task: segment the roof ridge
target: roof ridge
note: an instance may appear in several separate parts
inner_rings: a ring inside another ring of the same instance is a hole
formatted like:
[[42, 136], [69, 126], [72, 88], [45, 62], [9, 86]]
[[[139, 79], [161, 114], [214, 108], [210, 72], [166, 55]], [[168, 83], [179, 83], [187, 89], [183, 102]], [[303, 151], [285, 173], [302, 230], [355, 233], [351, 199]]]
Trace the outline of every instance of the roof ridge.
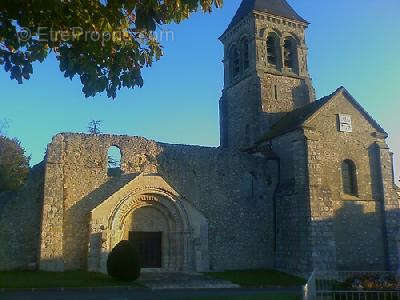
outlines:
[[306, 105], [298, 108], [292, 111], [286, 113], [278, 122], [274, 124], [268, 132], [258, 141], [254, 144], [258, 145], [266, 141], [294, 130], [305, 124], [312, 117], [317, 113], [337, 95], [342, 92], [348, 99], [359, 111], [366, 119], [372, 123], [372, 124], [379, 132], [388, 135], [385, 131], [369, 114], [355, 99], [347, 90], [345, 87], [341, 86], [332, 93]]

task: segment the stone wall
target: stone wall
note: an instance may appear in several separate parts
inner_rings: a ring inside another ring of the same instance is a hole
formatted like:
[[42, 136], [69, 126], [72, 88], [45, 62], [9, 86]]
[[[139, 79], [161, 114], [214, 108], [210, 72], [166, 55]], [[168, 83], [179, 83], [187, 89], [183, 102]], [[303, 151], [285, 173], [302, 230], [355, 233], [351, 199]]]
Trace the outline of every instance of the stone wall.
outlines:
[[38, 257], [40, 230], [41, 212], [43, 200], [43, 190], [44, 166], [41, 164], [34, 167], [31, 171], [26, 185], [17, 193], [6, 193], [0, 194], [0, 270], [27, 269], [36, 269], [37, 265]]
[[281, 270], [300, 275], [307, 275], [311, 269], [311, 243], [309, 213], [310, 209], [308, 189], [307, 155], [304, 136], [302, 132], [296, 131], [277, 138], [272, 141], [272, 147], [274, 151], [280, 158], [280, 181], [276, 196], [276, 205], [277, 211], [276, 218], [277, 230], [276, 253], [276, 267]]
[[[287, 19], [277, 16], [260, 13], [255, 13], [255, 20], [257, 73], [261, 81], [261, 111], [268, 120], [270, 126], [280, 119], [285, 113], [291, 111], [296, 108], [303, 106], [315, 100], [315, 94], [308, 71], [308, 49], [306, 45], [305, 36], [306, 30], [308, 25], [303, 23]], [[277, 54], [278, 66], [269, 64], [267, 57], [267, 40], [270, 34], [275, 34], [278, 38], [278, 45], [279, 49]], [[294, 67], [291, 69], [284, 66], [284, 46], [286, 38], [292, 38], [296, 44], [296, 52], [294, 55]]]
[[[44, 214], [42, 232], [42, 269], [54, 270], [86, 268], [87, 264], [89, 212], [124, 185], [125, 176], [135, 176], [142, 172], [157, 173], [167, 182], [185, 199], [207, 218], [209, 229], [209, 246], [210, 266], [212, 270], [243, 268], [272, 267], [273, 263], [272, 196], [276, 183], [276, 165], [259, 158], [232, 150], [192, 146], [163, 144], [136, 137], [103, 135], [67, 134], [58, 134], [48, 148], [46, 171]], [[122, 154], [121, 169], [125, 175], [118, 180], [107, 178], [107, 150], [113, 145], [119, 147]], [[53, 235], [52, 244], [46, 242]], [[58, 232], [53, 232], [56, 227]]]
[[261, 136], [262, 132], [261, 128], [256, 120], [260, 120], [260, 82], [258, 76], [251, 76], [241, 81], [234, 86], [224, 90], [220, 102], [220, 116], [221, 146], [233, 148], [244, 148], [254, 143]]
[[[223, 94], [220, 103], [221, 146], [225, 147], [240, 148], [250, 147], [261, 138], [270, 127], [274, 123], [285, 113], [315, 100], [315, 94], [307, 68], [307, 48], [305, 42], [305, 34], [306, 24], [276, 16], [258, 12], [244, 18], [223, 34], [220, 39], [224, 45], [224, 70], [225, 78]], [[231, 75], [232, 63], [230, 55], [232, 47], [238, 47], [241, 58], [243, 54], [241, 40], [248, 38], [249, 66], [245, 71], [241, 65], [239, 74], [235, 76]], [[275, 32], [279, 37], [279, 54], [277, 67], [268, 63], [267, 54], [267, 40], [270, 32]], [[284, 61], [283, 52], [285, 39], [290, 37], [296, 41], [295, 68], [291, 69], [284, 67]]]
[[[314, 269], [323, 270], [331, 270], [335, 268], [339, 270], [383, 270], [387, 267], [386, 260], [387, 254], [386, 237], [386, 219], [382, 211], [388, 207], [382, 203], [392, 199], [389, 193], [383, 194], [382, 183], [392, 179], [385, 174], [380, 174], [381, 155], [375, 150], [376, 144], [383, 142], [376, 133], [377, 129], [347, 100], [343, 94], [339, 94], [319, 111], [306, 125], [305, 134], [307, 138], [310, 179], [310, 193], [313, 243], [313, 259]], [[344, 193], [341, 171], [342, 161], [349, 159], [355, 163], [357, 171], [357, 195], [353, 196]], [[351, 115], [353, 132], [347, 133], [338, 131], [338, 113]]]
[[379, 166], [380, 186], [380, 190], [383, 200], [381, 204], [385, 211], [383, 222], [384, 224], [383, 230], [387, 238], [384, 245], [387, 257], [386, 264], [386, 268], [390, 270], [398, 270], [399, 262], [399, 242], [398, 242], [400, 230], [400, 226], [399, 222], [400, 218], [400, 203], [394, 183], [393, 154], [390, 150], [388, 145], [383, 140], [375, 144], [375, 152], [379, 160], [378, 168]]
[[[308, 51], [305, 41], [305, 35], [308, 25], [294, 20], [289, 20], [283, 17], [260, 12], [256, 12], [254, 16], [257, 50], [257, 64], [258, 68], [266, 69], [271, 73], [278, 71], [282, 73], [286, 76], [292, 76], [309, 77], [307, 65]], [[279, 38], [279, 42], [280, 50], [278, 54], [278, 70], [270, 65], [267, 59], [267, 38], [270, 32], [273, 32], [277, 34]], [[297, 60], [293, 69], [286, 68], [284, 65], [284, 40], [289, 37], [293, 38], [296, 42], [296, 47], [297, 53], [295, 53]]]
[[[260, 71], [261, 91], [261, 107], [262, 117], [268, 120], [268, 128], [282, 118], [286, 113], [310, 103], [310, 97], [307, 86], [304, 79], [296, 77], [268, 74], [264, 74]], [[264, 130], [263, 134], [265, 134]]]

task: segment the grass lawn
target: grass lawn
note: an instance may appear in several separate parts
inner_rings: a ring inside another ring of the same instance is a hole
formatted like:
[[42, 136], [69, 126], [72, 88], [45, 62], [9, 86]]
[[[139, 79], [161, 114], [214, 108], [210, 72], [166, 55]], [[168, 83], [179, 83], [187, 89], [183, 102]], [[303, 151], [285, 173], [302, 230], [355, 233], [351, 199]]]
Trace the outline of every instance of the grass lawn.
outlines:
[[268, 270], [263, 269], [259, 270], [237, 270], [221, 272], [211, 273], [207, 273], [209, 276], [230, 281], [236, 284], [246, 287], [267, 287], [276, 286], [287, 287], [304, 285], [307, 282], [304, 279], [291, 275], [273, 270]]
[[186, 300], [301, 300], [301, 297], [297, 295], [293, 294], [289, 294], [279, 293], [280, 294], [272, 293], [265, 293], [265, 294], [254, 296], [235, 296], [223, 297], [225, 296], [219, 297], [206, 297], [192, 298]]
[[90, 287], [113, 286], [128, 286], [143, 287], [133, 282], [125, 282], [117, 281], [106, 275], [98, 273], [79, 271], [58, 272], [28, 271], [6, 271], [4, 272], [0, 272], [0, 288], [47, 288], [70, 287]]

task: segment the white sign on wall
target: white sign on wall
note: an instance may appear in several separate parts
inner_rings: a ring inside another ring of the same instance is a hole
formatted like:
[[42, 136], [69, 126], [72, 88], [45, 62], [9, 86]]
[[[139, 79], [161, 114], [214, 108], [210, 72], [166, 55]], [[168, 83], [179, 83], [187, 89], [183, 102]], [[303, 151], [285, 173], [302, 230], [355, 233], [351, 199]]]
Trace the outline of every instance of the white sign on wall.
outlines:
[[351, 115], [345, 114], [339, 114], [339, 130], [342, 132], [349, 132], [349, 133], [353, 131], [352, 128], [352, 120]]

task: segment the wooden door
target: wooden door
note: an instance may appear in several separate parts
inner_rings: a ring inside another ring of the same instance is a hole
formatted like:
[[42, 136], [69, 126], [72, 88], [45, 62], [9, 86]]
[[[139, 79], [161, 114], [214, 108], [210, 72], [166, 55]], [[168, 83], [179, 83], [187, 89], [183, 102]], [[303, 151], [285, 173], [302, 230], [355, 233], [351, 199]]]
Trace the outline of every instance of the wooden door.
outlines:
[[133, 231], [129, 233], [129, 239], [130, 241], [138, 251], [140, 263], [142, 268], [161, 268], [161, 238], [162, 232], [147, 232]]

